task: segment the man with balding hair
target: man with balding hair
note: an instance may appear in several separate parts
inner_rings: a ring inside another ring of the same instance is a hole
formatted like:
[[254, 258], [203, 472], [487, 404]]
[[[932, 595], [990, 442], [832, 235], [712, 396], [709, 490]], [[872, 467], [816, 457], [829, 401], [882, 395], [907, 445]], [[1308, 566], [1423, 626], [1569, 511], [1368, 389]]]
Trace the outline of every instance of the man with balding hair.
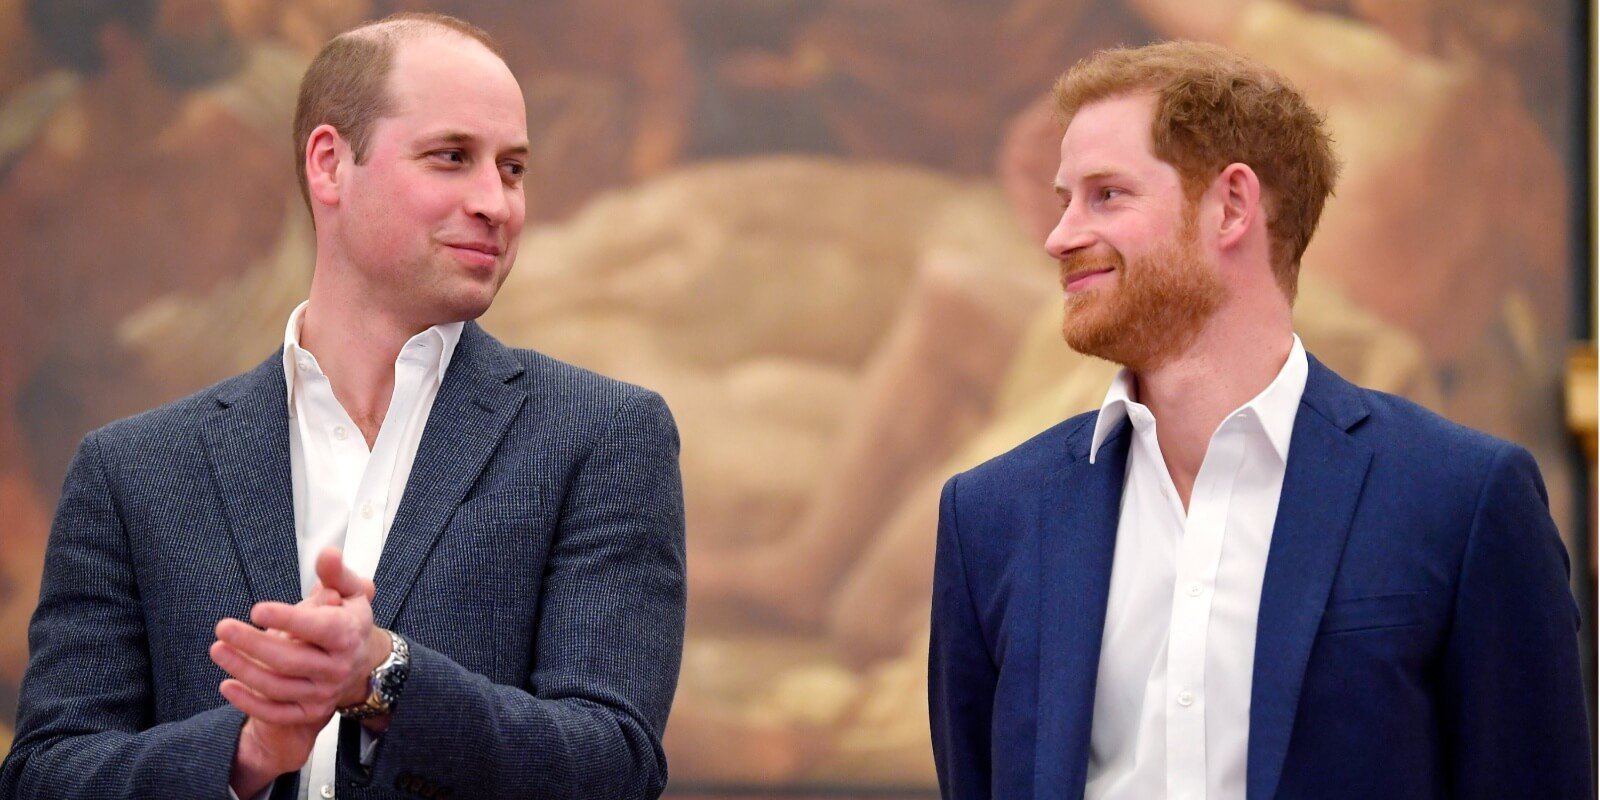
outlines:
[[73, 460], [53, 526], [20, 701], [17, 739], [0, 772], [0, 798], [200, 797], [343, 798], [435, 797], [634, 798], [659, 796], [667, 776], [660, 742], [679, 670], [684, 620], [684, 529], [676, 427], [660, 396], [496, 341], [476, 325], [512, 266], [523, 221], [527, 126], [521, 91], [486, 33], [450, 17], [407, 13], [346, 32], [325, 46], [303, 78], [295, 130], [301, 185], [316, 228], [317, 260], [309, 297], [287, 320], [284, 348], [249, 373], [87, 435]]

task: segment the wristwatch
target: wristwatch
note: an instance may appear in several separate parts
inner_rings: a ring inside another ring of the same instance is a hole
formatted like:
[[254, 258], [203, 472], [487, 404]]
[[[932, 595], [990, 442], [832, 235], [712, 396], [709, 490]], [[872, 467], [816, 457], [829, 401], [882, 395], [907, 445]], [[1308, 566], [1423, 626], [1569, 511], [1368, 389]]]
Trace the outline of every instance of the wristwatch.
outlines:
[[391, 651], [387, 658], [372, 671], [370, 678], [370, 692], [364, 702], [338, 709], [339, 714], [354, 719], [364, 719], [391, 713], [399, 698], [409, 671], [409, 646], [403, 638], [392, 631], [385, 631], [391, 639]]

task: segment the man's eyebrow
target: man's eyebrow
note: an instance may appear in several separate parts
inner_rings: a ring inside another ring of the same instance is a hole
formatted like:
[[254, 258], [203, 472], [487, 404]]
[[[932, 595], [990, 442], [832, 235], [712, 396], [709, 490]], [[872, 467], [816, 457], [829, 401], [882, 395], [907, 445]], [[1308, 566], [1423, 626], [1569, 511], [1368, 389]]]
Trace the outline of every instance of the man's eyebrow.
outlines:
[[1104, 179], [1121, 177], [1125, 175], [1125, 171], [1113, 168], [1102, 168], [1087, 173], [1080, 177], [1080, 180], [1087, 181], [1095, 181]]
[[[466, 146], [477, 142], [478, 138], [472, 134], [460, 131], [445, 131], [423, 137], [421, 140], [426, 146], [445, 145]], [[526, 156], [531, 152], [529, 144], [524, 141], [502, 151], [500, 155]]]
[[[1077, 181], [1090, 182], [1113, 178], [1124, 177], [1127, 173], [1122, 170], [1111, 168], [1100, 168], [1078, 176]], [[1057, 194], [1070, 194], [1071, 189], [1057, 181], [1053, 181], [1051, 186]]]
[[472, 143], [477, 139], [470, 134], [458, 131], [443, 131], [421, 137], [420, 141], [430, 144], [453, 144], [460, 145]]

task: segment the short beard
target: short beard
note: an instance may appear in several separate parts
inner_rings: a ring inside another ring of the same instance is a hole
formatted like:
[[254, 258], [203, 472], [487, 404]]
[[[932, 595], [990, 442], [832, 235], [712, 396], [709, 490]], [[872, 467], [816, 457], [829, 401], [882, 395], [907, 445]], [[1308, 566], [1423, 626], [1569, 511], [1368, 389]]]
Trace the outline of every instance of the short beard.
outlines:
[[1073, 255], [1061, 262], [1062, 276], [1087, 269], [1113, 268], [1118, 276], [1114, 285], [1066, 296], [1063, 337], [1073, 350], [1126, 366], [1136, 373], [1158, 368], [1185, 350], [1220, 306], [1227, 293], [1221, 280], [1201, 261], [1196, 240], [1196, 219], [1191, 211], [1176, 236], [1157, 251], [1134, 262], [1131, 270], [1119, 253], [1098, 257]]

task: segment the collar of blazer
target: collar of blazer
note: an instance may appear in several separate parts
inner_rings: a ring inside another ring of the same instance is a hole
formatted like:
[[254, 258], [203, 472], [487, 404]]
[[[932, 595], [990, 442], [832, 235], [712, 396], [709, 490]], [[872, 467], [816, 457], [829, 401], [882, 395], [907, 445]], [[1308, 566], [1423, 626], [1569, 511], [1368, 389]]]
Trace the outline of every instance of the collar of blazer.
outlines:
[[[376, 624], [391, 627], [427, 555], [450, 516], [470, 490], [529, 394], [513, 381], [524, 373], [524, 366], [508, 349], [470, 321], [465, 327], [429, 417], [405, 491], [391, 527], [374, 578], [378, 590], [373, 606]], [[299, 601], [286, 392], [280, 350], [251, 371], [218, 386], [214, 396], [220, 410], [206, 421], [202, 435], [217, 488], [254, 600]]]
[[[1291, 440], [1288, 464], [1265, 573], [1257, 632], [1257, 653], [1273, 653], [1270, 659], [1257, 659], [1253, 672], [1247, 785], [1250, 798], [1270, 798], [1278, 785], [1308, 659], [1370, 464], [1372, 450], [1350, 434], [1369, 414], [1360, 390], [1308, 355], [1309, 375]], [[1050, 787], [1085, 785], [1087, 773], [1089, 730], [1130, 435], [1124, 419], [1103, 444], [1095, 465], [1086, 458], [1095, 418], [1090, 414], [1065, 434], [1057, 464], [1045, 480], [1039, 505], [1040, 656], [1035, 771], [1036, 788], [1046, 795]]]

